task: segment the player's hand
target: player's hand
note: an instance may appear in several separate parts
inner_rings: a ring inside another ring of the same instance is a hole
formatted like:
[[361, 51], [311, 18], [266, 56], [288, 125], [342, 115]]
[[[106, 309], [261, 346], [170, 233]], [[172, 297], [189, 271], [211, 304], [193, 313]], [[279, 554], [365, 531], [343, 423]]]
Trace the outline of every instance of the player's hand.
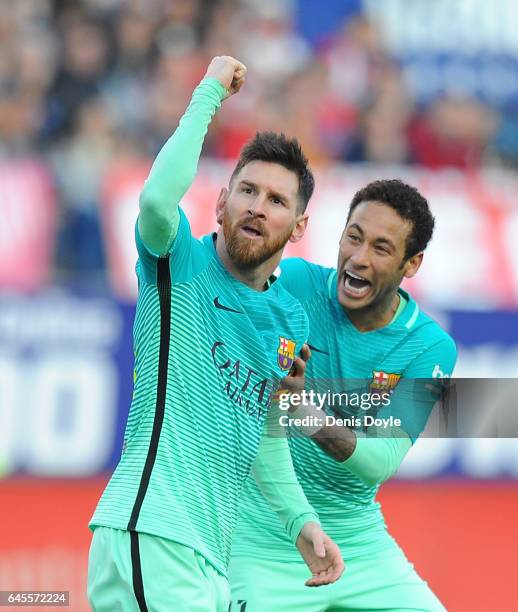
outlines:
[[206, 72], [205, 77], [212, 77], [217, 79], [227, 89], [227, 93], [225, 99], [239, 91], [245, 80], [247, 69], [245, 65], [236, 59], [230, 56], [216, 56], [211, 61]]
[[345, 565], [338, 547], [323, 531], [317, 523], [313, 522], [307, 522], [303, 527], [297, 539], [296, 545], [301, 555], [312, 573], [312, 577], [305, 582], [305, 586], [315, 587], [333, 583], [340, 578], [345, 569]]
[[288, 375], [281, 380], [280, 388], [281, 392], [288, 393], [295, 393], [299, 394], [303, 391], [305, 384], [305, 372], [307, 363], [311, 357], [311, 352], [307, 344], [304, 343], [299, 354], [295, 359], [289, 372]]

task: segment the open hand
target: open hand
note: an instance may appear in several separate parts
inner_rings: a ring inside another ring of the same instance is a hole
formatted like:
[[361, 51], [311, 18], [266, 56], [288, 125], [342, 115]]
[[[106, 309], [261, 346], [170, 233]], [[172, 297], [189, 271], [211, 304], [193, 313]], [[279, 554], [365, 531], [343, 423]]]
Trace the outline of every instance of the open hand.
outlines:
[[305, 586], [315, 587], [330, 584], [339, 579], [345, 569], [345, 565], [340, 551], [337, 545], [326, 535], [318, 524], [314, 522], [307, 522], [303, 527], [297, 539], [296, 545], [301, 555], [312, 573], [312, 577], [305, 582]]

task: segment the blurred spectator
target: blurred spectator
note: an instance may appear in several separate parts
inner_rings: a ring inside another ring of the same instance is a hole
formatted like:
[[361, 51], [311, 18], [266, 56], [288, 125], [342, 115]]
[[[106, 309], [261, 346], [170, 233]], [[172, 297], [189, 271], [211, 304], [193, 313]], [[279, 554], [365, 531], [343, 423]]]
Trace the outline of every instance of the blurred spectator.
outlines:
[[102, 179], [106, 168], [113, 155], [115, 146], [113, 124], [110, 114], [101, 98], [91, 98], [79, 108], [73, 137], [65, 141], [53, 151], [51, 158], [63, 207], [61, 226], [57, 246], [57, 265], [61, 272], [100, 272], [104, 266], [104, 259], [98, 205]]
[[141, 127], [146, 123], [146, 109], [142, 101], [146, 98], [146, 94], [149, 83], [149, 72], [156, 55], [154, 40], [156, 24], [140, 12], [129, 10], [121, 14], [114, 26], [114, 38], [115, 56], [112, 69], [104, 84], [103, 92], [109, 103], [115, 119], [122, 129], [132, 126]]
[[[176, 126], [195, 86], [213, 55], [231, 54], [240, 58], [249, 68], [248, 82], [241, 95], [228, 100], [214, 120], [203, 153], [225, 159], [236, 158], [242, 145], [258, 130], [270, 129], [298, 136], [314, 165], [339, 161], [390, 164], [420, 163], [429, 167], [454, 166], [471, 169], [482, 164], [518, 164], [518, 122], [515, 108], [503, 114], [472, 97], [457, 98], [447, 86], [440, 97], [417, 106], [408, 73], [388, 51], [380, 22], [375, 26], [361, 11], [360, 1], [351, 2], [344, 23], [337, 22], [331, 35], [328, 22], [322, 37], [312, 30], [310, 40], [319, 44], [313, 48], [297, 28], [305, 2], [294, 0], [81, 0], [3, 0], [0, 8], [0, 156], [39, 157], [52, 167], [62, 212], [57, 264], [61, 271], [103, 270], [104, 259], [98, 219], [104, 173], [127, 157], [123, 142], [148, 158], [154, 156]], [[418, 75], [425, 82], [428, 74]]]
[[408, 140], [408, 130], [412, 115], [413, 107], [412, 102], [406, 90], [399, 71], [395, 65], [386, 70], [378, 80], [375, 94], [373, 91], [371, 100], [366, 103], [360, 114], [356, 133], [351, 142], [347, 143], [344, 153], [344, 159], [349, 162], [370, 162], [382, 164], [403, 164], [414, 161]]
[[239, 38], [237, 48], [238, 55], [249, 69], [253, 77], [259, 77], [261, 86], [272, 86], [302, 70], [310, 58], [311, 54], [309, 46], [306, 42], [294, 29], [293, 8], [295, 3], [291, 0], [263, 0], [259, 2], [248, 0], [243, 3], [245, 9], [242, 14], [241, 30], [247, 33]]
[[497, 124], [495, 114], [489, 109], [475, 100], [446, 97], [435, 102], [423, 115], [416, 117], [410, 131], [410, 144], [415, 161], [430, 168], [436, 168], [444, 166], [454, 166], [462, 168], [472, 168], [480, 165], [484, 151], [495, 132]]
[[63, 32], [61, 55], [63, 62], [56, 75], [54, 82], [50, 88], [48, 105], [49, 111], [46, 128], [46, 139], [58, 138], [69, 134], [82, 104], [86, 101], [100, 94], [103, 78], [106, 74], [108, 66], [109, 46], [106, 33], [101, 24], [88, 17], [74, 11], [70, 11], [63, 16], [60, 21]]
[[[313, 62], [305, 71], [295, 75], [287, 85], [284, 93], [286, 108], [285, 123], [290, 134], [297, 137], [300, 141], [305, 152], [314, 164], [328, 162], [332, 154], [332, 149], [327, 148], [326, 136], [328, 132], [325, 120], [329, 120], [333, 114], [332, 101], [328, 93], [327, 84], [327, 74], [323, 65], [319, 62]], [[336, 135], [342, 132], [339, 122], [331, 121]]]
[[380, 75], [380, 70], [375, 70], [380, 65], [386, 65], [388, 60], [382, 48], [380, 36], [376, 29], [360, 14], [344, 24], [331, 39], [327, 47], [324, 51], [324, 56], [329, 72], [329, 88], [345, 104], [356, 106], [361, 105], [375, 85], [376, 76]]
[[[45, 102], [44, 98], [54, 73], [55, 63], [54, 42], [50, 34], [30, 19], [17, 23], [17, 15], [15, 11], [10, 11], [6, 4], [0, 10], [0, 40], [3, 51], [0, 55], [0, 152], [11, 155], [30, 155], [35, 147], [38, 133], [46, 112]], [[29, 4], [21, 2], [18, 8], [19, 13], [28, 8]]]
[[34, 136], [39, 126], [43, 109], [40, 98], [31, 94], [31, 92], [22, 90], [19, 83], [5, 84], [0, 92], [0, 154], [23, 156], [31, 155], [34, 145]]

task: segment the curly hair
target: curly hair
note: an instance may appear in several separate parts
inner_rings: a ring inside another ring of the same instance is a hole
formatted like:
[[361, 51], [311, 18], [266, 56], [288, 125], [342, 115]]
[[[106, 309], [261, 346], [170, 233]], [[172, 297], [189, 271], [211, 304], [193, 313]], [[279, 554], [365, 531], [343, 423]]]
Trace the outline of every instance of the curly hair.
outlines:
[[425, 250], [433, 234], [435, 222], [427, 201], [416, 188], [397, 179], [389, 180], [378, 180], [370, 183], [356, 193], [351, 202], [347, 219], [348, 223], [354, 209], [362, 202], [370, 201], [379, 202], [388, 206], [395, 210], [402, 219], [408, 221], [412, 224], [412, 228], [407, 239], [405, 253], [405, 260]]
[[313, 193], [314, 187], [314, 177], [308, 165], [308, 161], [302, 151], [300, 143], [294, 138], [289, 138], [285, 135], [267, 131], [256, 133], [255, 137], [245, 145], [241, 151], [237, 164], [232, 174], [231, 181], [245, 165], [253, 161], [264, 161], [278, 164], [297, 175], [299, 183], [298, 194], [301, 212], [304, 212]]

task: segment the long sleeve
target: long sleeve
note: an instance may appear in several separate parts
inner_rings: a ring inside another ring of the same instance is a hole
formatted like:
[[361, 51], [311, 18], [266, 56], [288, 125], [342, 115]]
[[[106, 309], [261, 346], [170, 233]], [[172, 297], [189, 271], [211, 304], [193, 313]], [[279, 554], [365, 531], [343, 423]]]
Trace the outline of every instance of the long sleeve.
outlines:
[[203, 143], [210, 123], [215, 113], [219, 108], [226, 91], [222, 84], [215, 78], [205, 78], [193, 93], [191, 101], [176, 130], [162, 148], [155, 160], [140, 196], [140, 211], [138, 225], [140, 235], [147, 248], [157, 255], [161, 255], [167, 253], [177, 233], [179, 222], [179, 214], [178, 205], [194, 180], [196, 173]]
[[413, 444], [409, 437], [401, 430], [397, 437], [363, 437], [357, 436], [356, 446], [351, 456], [342, 463], [343, 467], [354, 474], [368, 486], [372, 486], [383, 483], [396, 472], [405, 456]]
[[280, 427], [265, 427], [258, 454], [252, 466], [252, 473], [261, 492], [271, 507], [275, 511], [285, 528], [291, 541], [295, 543], [304, 524], [310, 520], [319, 523], [318, 516], [307, 500], [302, 488], [297, 479], [292, 462], [288, 442]]
[[437, 378], [435, 370], [439, 368], [448, 378], [452, 374], [456, 359], [456, 348], [451, 338], [446, 337], [417, 357], [406, 369], [391, 398], [390, 404], [381, 410], [377, 416], [400, 418], [401, 427], [382, 429], [371, 428], [366, 437], [357, 436], [355, 449], [350, 457], [342, 463], [345, 468], [359, 477], [365, 484], [372, 486], [384, 482], [396, 472], [405, 456], [424, 428], [436, 402], [439, 398], [442, 385], [441, 378]]

